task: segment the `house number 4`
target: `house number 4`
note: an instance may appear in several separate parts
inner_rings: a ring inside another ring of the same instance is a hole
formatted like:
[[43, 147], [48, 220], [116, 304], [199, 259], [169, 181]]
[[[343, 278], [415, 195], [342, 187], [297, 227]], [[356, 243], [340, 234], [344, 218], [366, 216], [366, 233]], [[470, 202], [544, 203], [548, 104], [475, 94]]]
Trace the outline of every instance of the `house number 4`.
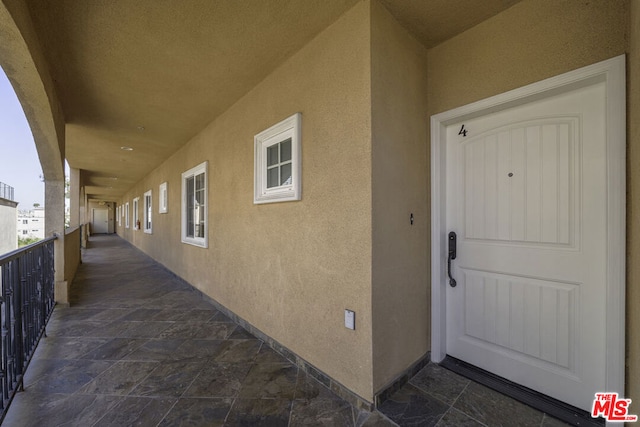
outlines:
[[467, 130], [465, 128], [464, 123], [461, 127], [460, 131], [459, 131], [458, 135], [462, 135], [464, 137], [468, 136], [467, 135]]

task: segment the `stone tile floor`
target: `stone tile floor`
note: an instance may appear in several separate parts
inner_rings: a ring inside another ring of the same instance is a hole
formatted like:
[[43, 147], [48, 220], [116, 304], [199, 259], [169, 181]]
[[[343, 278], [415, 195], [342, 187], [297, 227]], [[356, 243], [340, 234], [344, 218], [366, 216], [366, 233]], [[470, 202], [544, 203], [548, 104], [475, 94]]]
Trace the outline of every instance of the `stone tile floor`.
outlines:
[[373, 413], [356, 409], [236, 324], [162, 267], [117, 236], [92, 236], [73, 285], [70, 308], [57, 307], [25, 376], [25, 391], [17, 394], [2, 425], [21, 427], [74, 426], [338, 426], [465, 426], [486, 425], [559, 426], [563, 423], [431, 363]]

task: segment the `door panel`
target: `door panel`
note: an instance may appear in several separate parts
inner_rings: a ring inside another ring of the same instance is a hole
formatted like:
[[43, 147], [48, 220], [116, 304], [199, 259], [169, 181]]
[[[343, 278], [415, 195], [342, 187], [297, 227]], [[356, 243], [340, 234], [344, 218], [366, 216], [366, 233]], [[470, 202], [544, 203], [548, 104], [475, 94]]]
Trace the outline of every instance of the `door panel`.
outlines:
[[100, 234], [108, 233], [108, 209], [93, 209], [93, 223], [92, 225], [93, 229], [93, 233], [102, 233]]
[[458, 233], [458, 257], [453, 263], [453, 274], [459, 286], [447, 288], [447, 353], [504, 377], [573, 405], [589, 410], [595, 392], [605, 389], [606, 247], [607, 212], [605, 130], [605, 87], [601, 83], [447, 126], [447, 229]]

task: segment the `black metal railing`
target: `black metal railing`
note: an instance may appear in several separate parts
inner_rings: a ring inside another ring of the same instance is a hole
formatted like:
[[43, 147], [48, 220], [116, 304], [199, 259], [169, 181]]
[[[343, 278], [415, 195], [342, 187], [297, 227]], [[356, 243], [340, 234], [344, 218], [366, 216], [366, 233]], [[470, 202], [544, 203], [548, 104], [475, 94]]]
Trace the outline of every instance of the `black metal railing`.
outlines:
[[1, 423], [16, 392], [23, 387], [23, 376], [39, 341], [42, 336], [55, 304], [54, 293], [55, 280], [54, 265], [54, 242], [55, 236], [0, 256], [0, 273], [1, 283], [0, 308], [0, 328], [1, 332], [0, 345], [0, 402], [2, 413], [0, 419]]
[[0, 198], [3, 198], [9, 200], [14, 201], [14, 188], [8, 185], [1, 182], [0, 183]]

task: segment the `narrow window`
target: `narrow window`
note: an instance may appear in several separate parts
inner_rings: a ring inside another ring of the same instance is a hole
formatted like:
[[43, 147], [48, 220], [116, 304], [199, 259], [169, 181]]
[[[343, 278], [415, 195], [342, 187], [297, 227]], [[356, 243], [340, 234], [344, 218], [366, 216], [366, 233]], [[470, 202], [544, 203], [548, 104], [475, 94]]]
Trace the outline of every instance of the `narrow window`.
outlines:
[[144, 232], [150, 234], [152, 233], [152, 192], [153, 191], [149, 190], [144, 193]]
[[130, 228], [130, 217], [129, 202], [126, 202], [125, 207], [125, 228]]
[[207, 161], [181, 174], [182, 176], [182, 242], [206, 248], [208, 244], [206, 227], [207, 217]]
[[168, 199], [167, 182], [165, 182], [159, 185], [159, 213], [167, 213], [168, 211]]
[[139, 197], [137, 197], [133, 199], [133, 214], [134, 230], [138, 230], [142, 227], [141, 226], [139, 218]]

